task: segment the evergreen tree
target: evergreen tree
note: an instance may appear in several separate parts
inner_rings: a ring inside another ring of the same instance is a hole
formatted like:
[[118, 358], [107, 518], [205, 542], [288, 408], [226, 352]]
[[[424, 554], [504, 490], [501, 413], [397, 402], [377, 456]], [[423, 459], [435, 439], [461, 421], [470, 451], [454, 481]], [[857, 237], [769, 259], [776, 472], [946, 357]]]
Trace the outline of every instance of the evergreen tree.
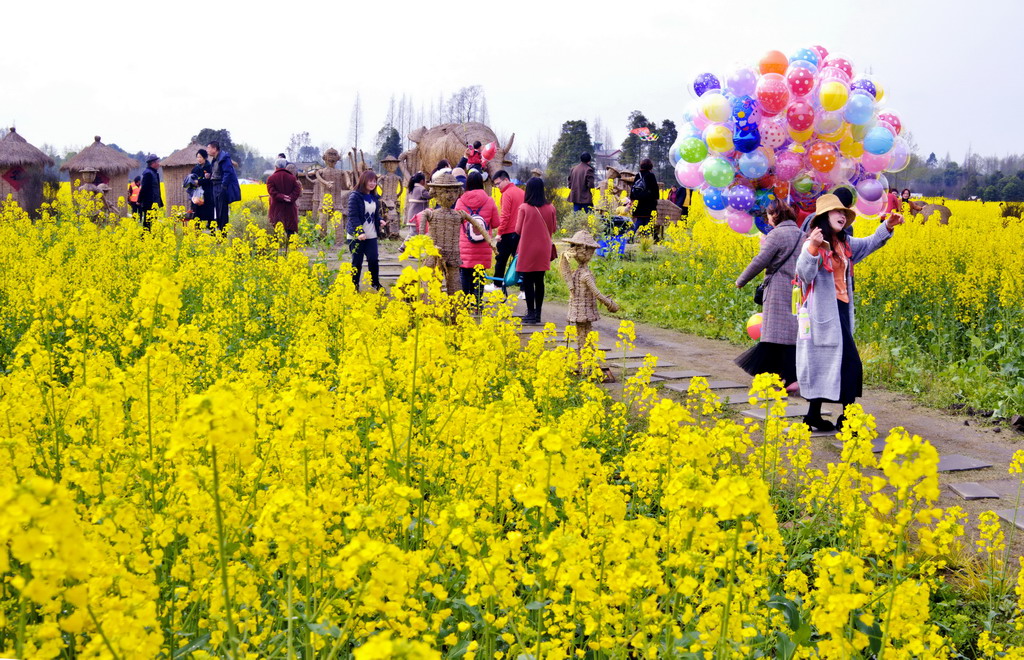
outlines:
[[675, 184], [674, 167], [669, 158], [669, 151], [672, 145], [676, 140], [678, 134], [675, 123], [665, 118], [657, 132], [659, 138], [654, 142], [649, 144], [649, 156], [655, 164], [654, 172], [659, 181], [667, 187]]
[[376, 138], [376, 145], [378, 150], [376, 155], [378, 163], [384, 158], [388, 156], [393, 156], [397, 157], [402, 151], [402, 144], [401, 137], [396, 129], [390, 125], [386, 125], [378, 131]]
[[192, 137], [191, 141], [198, 144], [206, 145], [213, 141], [218, 141], [221, 151], [226, 151], [234, 157], [235, 156], [236, 148], [232, 140], [229, 129], [219, 129], [203, 128], [197, 135]]
[[640, 139], [638, 135], [634, 135], [631, 131], [638, 128], [647, 128], [652, 132], [656, 132], [655, 125], [647, 119], [641, 111], [635, 110], [630, 114], [627, 125], [628, 134], [621, 147], [622, 152], [619, 159], [623, 165], [637, 169], [641, 160], [649, 155], [647, 145], [651, 144]]
[[570, 170], [579, 160], [581, 154], [585, 152], [593, 154], [593, 143], [585, 120], [571, 120], [563, 123], [560, 134], [553, 148], [547, 166], [546, 176], [550, 186], [561, 185], [566, 179]]

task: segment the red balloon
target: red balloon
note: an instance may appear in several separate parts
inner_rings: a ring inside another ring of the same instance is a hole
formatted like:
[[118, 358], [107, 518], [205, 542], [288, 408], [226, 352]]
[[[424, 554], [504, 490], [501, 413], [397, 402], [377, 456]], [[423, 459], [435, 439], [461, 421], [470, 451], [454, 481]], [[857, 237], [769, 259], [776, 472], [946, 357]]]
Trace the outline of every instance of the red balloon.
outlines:
[[851, 79], [853, 75], [853, 67], [850, 61], [841, 57], [833, 56], [825, 61], [825, 67], [835, 67], [840, 69]]
[[786, 115], [787, 122], [790, 128], [797, 132], [805, 131], [813, 126], [815, 118], [814, 108], [806, 101], [797, 100], [790, 104], [787, 110]]
[[902, 126], [900, 118], [894, 112], [889, 111], [878, 114], [878, 119], [880, 122], [884, 122], [890, 125], [896, 135], [897, 135], [901, 132]]
[[759, 79], [755, 92], [756, 97], [761, 106], [763, 114], [767, 116], [775, 116], [784, 110], [790, 101], [790, 92], [789, 87], [784, 76], [778, 73], [766, 73]]
[[483, 159], [487, 160], [491, 160], [495, 155], [497, 146], [495, 142], [492, 141], [484, 146], [481, 151], [481, 155]]
[[791, 91], [794, 96], [801, 97], [805, 96], [811, 92], [814, 86], [815, 80], [814, 75], [807, 69], [800, 67], [791, 67], [786, 75], [787, 82]]

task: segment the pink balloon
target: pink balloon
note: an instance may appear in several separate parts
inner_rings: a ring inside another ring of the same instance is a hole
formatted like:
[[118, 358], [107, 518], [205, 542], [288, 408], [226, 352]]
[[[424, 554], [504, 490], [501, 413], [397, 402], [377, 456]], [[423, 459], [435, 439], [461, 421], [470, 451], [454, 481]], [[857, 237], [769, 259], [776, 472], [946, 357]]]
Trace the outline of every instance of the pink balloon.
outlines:
[[701, 113], [696, 113], [693, 118], [692, 121], [694, 125], [699, 131], [703, 132], [706, 127], [712, 123]]
[[776, 149], [782, 146], [789, 138], [788, 133], [782, 121], [770, 118], [764, 118], [759, 125], [759, 130], [761, 138], [761, 145], [770, 149]]
[[748, 213], [744, 211], [739, 211], [730, 207], [726, 212], [726, 220], [729, 227], [734, 231], [742, 235], [746, 235], [750, 233], [753, 223], [753, 217]]
[[705, 183], [701, 168], [701, 163], [687, 163], [686, 161], [680, 160], [675, 167], [675, 173], [678, 183], [682, 186], [691, 189], [696, 189]]
[[729, 210], [731, 210], [729, 206], [725, 208], [720, 210], [709, 209], [705, 209], [710, 218], [717, 223], [720, 224], [727, 220], [727, 215]]
[[881, 155], [872, 154], [865, 152], [861, 157], [860, 162], [865, 171], [874, 173], [881, 172], [887, 168], [891, 162], [892, 156], [891, 152]]
[[854, 208], [859, 215], [868, 216], [874, 216], [882, 212], [886, 206], [887, 202], [886, 196], [882, 195], [877, 201], [869, 201], [863, 197], [859, 197], [856, 202]]
[[783, 181], [789, 181], [796, 177], [803, 168], [803, 158], [798, 154], [791, 151], [783, 151], [776, 154], [775, 174], [776, 178]]

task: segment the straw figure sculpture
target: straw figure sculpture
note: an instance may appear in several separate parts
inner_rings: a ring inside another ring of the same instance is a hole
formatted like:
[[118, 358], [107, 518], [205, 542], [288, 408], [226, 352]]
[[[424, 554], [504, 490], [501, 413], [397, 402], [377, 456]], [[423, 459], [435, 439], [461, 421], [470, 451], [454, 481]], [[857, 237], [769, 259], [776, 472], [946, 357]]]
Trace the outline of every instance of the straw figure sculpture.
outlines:
[[162, 179], [165, 188], [164, 203], [165, 214], [170, 212], [172, 207], [183, 207], [186, 211], [191, 208], [189, 192], [183, 187], [183, 182], [197, 163], [197, 151], [206, 147], [197, 143], [190, 143], [189, 145], [174, 152], [166, 158], [161, 159]]
[[54, 161], [44, 153], [29, 143], [12, 128], [0, 141], [0, 202], [7, 200], [10, 195], [21, 209], [32, 215], [36, 214], [42, 202], [43, 194], [43, 170], [46, 166], [53, 165]]
[[514, 142], [514, 133], [503, 146], [493, 131], [485, 124], [478, 122], [440, 124], [429, 129], [424, 126], [414, 130], [408, 136], [411, 141], [417, 143], [415, 147], [402, 153], [398, 158], [406, 183], [413, 173], [421, 171], [430, 174], [441, 159], [447, 160], [454, 167], [465, 154], [467, 144], [479, 141], [484, 145], [494, 142], [497, 148], [494, 155], [486, 165], [488, 180], [499, 170], [512, 165], [511, 161], [507, 158]]
[[428, 257], [424, 265], [441, 270], [447, 294], [452, 295], [461, 290], [460, 277], [460, 239], [464, 221], [472, 224], [491, 246], [493, 251], [496, 247], [496, 241], [482, 222], [463, 211], [454, 208], [462, 192], [462, 184], [449, 172], [439, 172], [429, 183], [430, 190], [437, 203], [437, 207], [424, 210], [421, 215], [421, 226], [429, 226], [428, 233], [440, 253], [440, 257]]
[[[598, 304], [600, 302], [612, 312], [618, 311], [619, 307], [612, 299], [604, 295], [598, 290], [595, 277], [588, 264], [595, 255], [599, 245], [588, 231], [580, 230], [571, 238], [565, 241], [570, 247], [563, 251], [559, 259], [559, 272], [567, 284], [569, 291], [569, 302], [567, 314], [567, 322], [576, 324], [578, 348], [582, 349], [594, 323], [600, 319]], [[570, 259], [575, 260], [578, 266], [574, 271], [571, 266]]]
[[96, 172], [95, 185], [105, 184], [110, 187], [110, 206], [116, 206], [123, 213], [129, 209], [127, 202], [122, 206], [117, 204], [118, 199], [122, 197], [127, 199], [128, 172], [141, 166], [136, 160], [102, 143], [100, 137], [96, 136], [93, 143], [65, 162], [60, 169], [69, 173], [73, 190], [76, 186], [75, 182], [83, 180], [81, 172], [87, 168], [94, 168]]

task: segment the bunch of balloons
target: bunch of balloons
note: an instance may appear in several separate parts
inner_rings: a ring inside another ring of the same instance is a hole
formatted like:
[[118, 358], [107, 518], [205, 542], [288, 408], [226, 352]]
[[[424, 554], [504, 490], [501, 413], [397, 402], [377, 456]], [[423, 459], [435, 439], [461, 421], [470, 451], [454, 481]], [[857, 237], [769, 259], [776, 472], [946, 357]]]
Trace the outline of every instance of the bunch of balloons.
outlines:
[[690, 87], [695, 100], [686, 113], [670, 154], [680, 186], [700, 191], [709, 214], [738, 233], [754, 235], [771, 229], [764, 219], [765, 209], [774, 198], [787, 199], [793, 207], [812, 213], [817, 196], [843, 187], [850, 190], [858, 215], [875, 217], [886, 208], [887, 172], [899, 172], [909, 165], [910, 148], [901, 134], [904, 128], [898, 112], [884, 107], [885, 90], [872, 76], [858, 73], [849, 58], [830, 53], [822, 46], [809, 46], [787, 56], [780, 51], [770, 51], [755, 66], [741, 66], [723, 76], [708, 72], [699, 74]]

